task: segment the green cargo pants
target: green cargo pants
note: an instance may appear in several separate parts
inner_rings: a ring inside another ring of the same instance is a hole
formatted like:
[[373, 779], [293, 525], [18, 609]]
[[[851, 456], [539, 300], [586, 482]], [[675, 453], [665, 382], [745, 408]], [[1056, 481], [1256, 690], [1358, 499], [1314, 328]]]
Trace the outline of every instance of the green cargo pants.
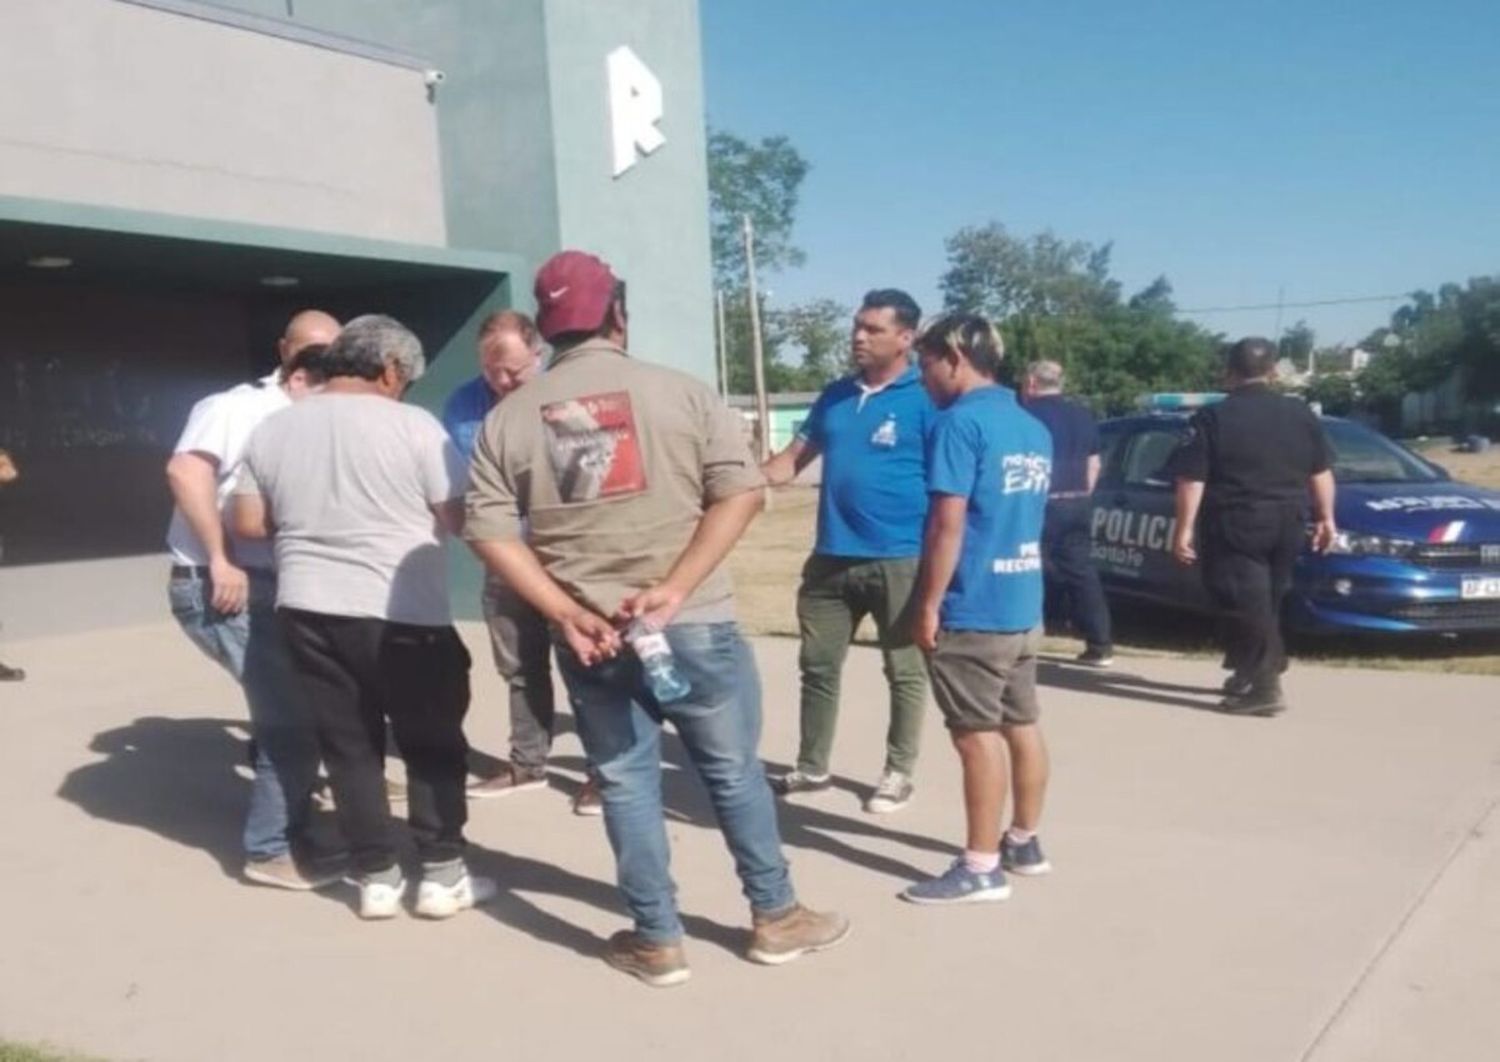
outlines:
[[927, 701], [928, 681], [922, 654], [911, 641], [909, 608], [915, 584], [918, 558], [873, 559], [836, 557], [813, 554], [804, 565], [797, 603], [801, 643], [799, 663], [801, 675], [801, 738], [797, 770], [819, 776], [828, 772], [839, 707], [841, 671], [847, 652], [860, 621], [868, 614], [875, 622], [884, 661], [884, 671], [890, 690], [890, 719], [887, 734], [886, 769], [911, 775], [917, 758], [922, 720]]

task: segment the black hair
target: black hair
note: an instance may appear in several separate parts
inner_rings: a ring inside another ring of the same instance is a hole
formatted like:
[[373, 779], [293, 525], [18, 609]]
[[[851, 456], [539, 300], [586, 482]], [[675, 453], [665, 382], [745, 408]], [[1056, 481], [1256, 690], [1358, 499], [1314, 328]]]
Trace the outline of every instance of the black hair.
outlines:
[[984, 376], [994, 379], [1000, 375], [1004, 352], [1003, 340], [988, 320], [978, 314], [952, 313], [939, 318], [928, 326], [917, 339], [915, 345], [920, 354], [932, 357], [944, 357], [955, 350]]
[[916, 301], [909, 294], [899, 289], [890, 288], [871, 290], [865, 294], [861, 304], [860, 310], [890, 308], [898, 321], [904, 328], [917, 329], [921, 319], [921, 311]]
[[294, 373], [301, 371], [309, 385], [319, 385], [325, 383], [329, 377], [327, 360], [328, 344], [314, 343], [302, 346], [282, 369], [282, 382], [288, 380]]
[[1279, 352], [1275, 344], [1263, 337], [1247, 337], [1241, 339], [1229, 347], [1226, 358], [1228, 371], [1234, 376], [1245, 381], [1264, 379], [1273, 372], [1279, 359]]

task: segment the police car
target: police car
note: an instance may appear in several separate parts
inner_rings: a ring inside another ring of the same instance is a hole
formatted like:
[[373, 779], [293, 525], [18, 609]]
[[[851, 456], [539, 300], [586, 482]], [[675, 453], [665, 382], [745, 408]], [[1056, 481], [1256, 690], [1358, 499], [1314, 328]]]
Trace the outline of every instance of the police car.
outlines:
[[[1500, 492], [1456, 482], [1442, 469], [1356, 422], [1332, 417], [1321, 418], [1335, 456], [1337, 541], [1328, 554], [1303, 553], [1296, 566], [1285, 619], [1292, 628], [1308, 632], [1419, 632], [1500, 631]], [[1197, 568], [1178, 565], [1170, 552], [1175, 526], [1173, 487], [1164, 468], [1183, 435], [1192, 410], [1222, 395], [1152, 395], [1147, 412], [1101, 422], [1102, 466], [1092, 513], [1092, 554], [1112, 600], [1141, 600], [1207, 613], [1212, 611]]]

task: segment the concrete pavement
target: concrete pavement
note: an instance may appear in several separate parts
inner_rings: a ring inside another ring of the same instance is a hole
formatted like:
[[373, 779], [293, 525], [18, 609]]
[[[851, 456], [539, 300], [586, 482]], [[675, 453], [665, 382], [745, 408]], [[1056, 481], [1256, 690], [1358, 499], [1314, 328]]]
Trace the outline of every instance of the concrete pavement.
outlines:
[[[1295, 708], [1280, 720], [1236, 719], [1201, 710], [1221, 676], [1209, 662], [1126, 657], [1107, 675], [1049, 664], [1043, 703], [1055, 779], [1043, 836], [1056, 873], [1018, 882], [1008, 904], [922, 909], [894, 899], [909, 879], [944, 867], [961, 835], [957, 765], [933, 710], [915, 804], [895, 817], [865, 817], [857, 800], [878, 771], [886, 705], [876, 655], [857, 649], [850, 657], [835, 765], [842, 787], [784, 808], [783, 831], [803, 899], [849, 912], [856, 932], [843, 948], [780, 969], [757, 968], [738, 957], [747, 913], [697, 782], [673, 764], [664, 784], [695, 979], [685, 988], [656, 993], [607, 969], [596, 957], [605, 937], [624, 924], [601, 823], [568, 815], [565, 791], [580, 777], [577, 739], [565, 734], [557, 745], [557, 789], [471, 805], [472, 863], [503, 886], [495, 904], [444, 923], [359, 923], [346, 889], [315, 897], [238, 884], [237, 840], [244, 800], [242, 704], [234, 688], [168, 624], [6, 644], [6, 659], [28, 669], [28, 683], [0, 687], [0, 943], [0, 1037], [52, 1042], [112, 1059], [187, 1060], [648, 1057], [916, 1059], [951, 1051], [1040, 1060], [1490, 1060], [1500, 1044], [1500, 684], [1495, 679], [1295, 667], [1288, 680]], [[757, 643], [766, 689], [765, 758], [785, 765], [795, 746], [795, 644]], [[471, 739], [485, 751], [504, 749], [504, 707], [479, 627], [463, 628], [476, 659]]]

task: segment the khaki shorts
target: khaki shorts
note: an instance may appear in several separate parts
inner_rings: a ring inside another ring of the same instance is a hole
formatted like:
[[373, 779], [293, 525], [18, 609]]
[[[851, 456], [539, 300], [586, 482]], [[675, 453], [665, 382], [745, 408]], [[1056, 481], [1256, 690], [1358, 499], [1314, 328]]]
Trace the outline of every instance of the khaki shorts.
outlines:
[[962, 731], [997, 730], [1003, 725], [1035, 724], [1040, 716], [1036, 691], [1037, 657], [1043, 631], [1040, 626], [1029, 631], [1012, 633], [969, 631], [940, 631], [935, 649], [928, 660], [935, 698], [949, 729]]

